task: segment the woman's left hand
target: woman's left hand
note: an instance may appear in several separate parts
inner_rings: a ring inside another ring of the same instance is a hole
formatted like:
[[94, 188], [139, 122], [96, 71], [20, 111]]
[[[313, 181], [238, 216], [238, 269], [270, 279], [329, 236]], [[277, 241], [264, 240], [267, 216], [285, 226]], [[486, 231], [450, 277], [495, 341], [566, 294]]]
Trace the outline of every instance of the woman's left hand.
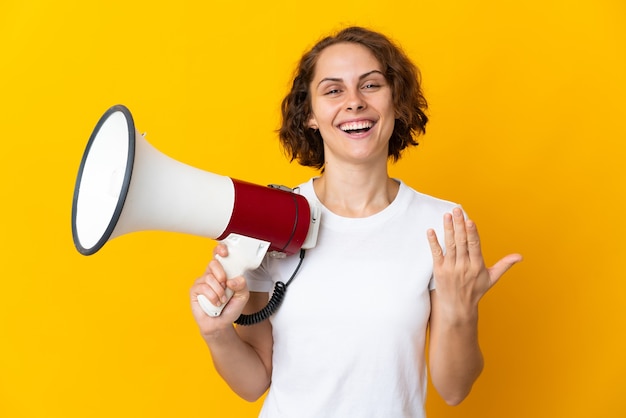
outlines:
[[501, 259], [488, 269], [485, 265], [481, 248], [480, 240], [476, 226], [472, 220], [466, 220], [461, 209], [458, 207], [453, 209], [452, 214], [448, 213], [444, 215], [444, 232], [445, 254], [438, 241], [435, 231], [429, 228], [427, 235], [433, 258], [433, 268], [435, 284], [438, 300], [452, 318], [462, 319], [466, 315], [472, 315], [476, 311], [479, 301], [494, 284], [499, 280], [502, 275], [516, 263], [522, 260], [522, 256], [518, 254], [509, 254]]

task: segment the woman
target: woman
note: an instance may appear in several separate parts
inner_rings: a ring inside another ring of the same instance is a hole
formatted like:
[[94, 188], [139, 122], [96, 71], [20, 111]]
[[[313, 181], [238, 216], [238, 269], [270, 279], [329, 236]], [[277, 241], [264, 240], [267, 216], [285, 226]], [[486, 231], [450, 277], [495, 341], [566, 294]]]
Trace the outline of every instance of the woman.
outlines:
[[[413, 137], [424, 132], [427, 118], [417, 70], [404, 54], [383, 35], [353, 26], [321, 41], [302, 57], [292, 88], [283, 103], [283, 123], [279, 137], [290, 156], [302, 164], [320, 169], [321, 175], [300, 186], [300, 193], [323, 207], [317, 246], [308, 251], [301, 271], [289, 287], [283, 304], [271, 320], [247, 327], [232, 327], [240, 313], [253, 313], [265, 307], [274, 281], [287, 281], [298, 261], [298, 256], [284, 259], [267, 258], [259, 269], [246, 276], [227, 281], [220, 263], [214, 259], [190, 291], [193, 312], [218, 372], [236, 393], [252, 402], [269, 390], [260, 416], [269, 417], [423, 417], [426, 385], [425, 340], [429, 328], [429, 370], [434, 387], [449, 404], [458, 404], [467, 396], [484, 365], [477, 337], [478, 302], [506, 270], [522, 258], [516, 254], [506, 256], [489, 269], [484, 266], [476, 227], [457, 205], [416, 192], [399, 180], [388, 177], [388, 159], [397, 160], [405, 147], [418, 145]], [[223, 302], [225, 286], [236, 292], [217, 319], [203, 314], [196, 297], [202, 293], [216, 306]], [[215, 247], [218, 254], [227, 257], [227, 249], [222, 245]]]

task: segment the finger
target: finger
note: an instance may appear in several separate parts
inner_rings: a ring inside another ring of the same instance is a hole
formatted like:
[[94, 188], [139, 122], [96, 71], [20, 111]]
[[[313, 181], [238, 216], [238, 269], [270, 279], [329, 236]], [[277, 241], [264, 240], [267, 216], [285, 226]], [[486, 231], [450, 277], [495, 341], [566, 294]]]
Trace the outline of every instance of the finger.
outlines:
[[213, 256], [218, 255], [222, 257], [227, 257], [228, 255], [228, 248], [225, 244], [219, 243], [215, 246], [213, 250]]
[[465, 223], [465, 228], [467, 236], [467, 246], [471, 264], [483, 264], [483, 259], [481, 245], [479, 236], [476, 225], [473, 221], [468, 219]]
[[205, 275], [213, 275], [217, 281], [221, 283], [223, 288], [225, 287], [227, 278], [226, 274], [221, 264], [218, 260], [214, 259], [208, 263], [205, 273]]
[[231, 314], [233, 311], [238, 312], [233, 320], [239, 315], [245, 306], [248, 300], [250, 295], [245, 278], [241, 276], [239, 276], [232, 279], [228, 280], [228, 288], [233, 292], [232, 296], [227, 304], [224, 309], [223, 313]]
[[444, 258], [443, 250], [442, 249], [437, 238], [436, 233], [433, 229], [427, 229], [427, 237], [431, 251], [434, 264], [437, 265], [442, 263]]
[[243, 276], [239, 276], [232, 279], [228, 280], [227, 286], [232, 290], [233, 290], [234, 294], [238, 294], [246, 290], [247, 286], [246, 280]]
[[466, 259], [468, 254], [468, 241], [465, 220], [464, 215], [462, 211], [459, 207], [453, 209], [452, 215], [454, 230], [454, 239], [456, 251], [456, 255], [457, 261]]
[[199, 279], [196, 282], [192, 287], [190, 291], [191, 299], [191, 303], [198, 303], [198, 298], [201, 294], [208, 299], [214, 306], [221, 306], [221, 296], [219, 296], [217, 292], [224, 293], [224, 290], [219, 286], [216, 287], [211, 285], [204, 276]]
[[[206, 274], [204, 276], [205, 283], [208, 287], [209, 292], [205, 296], [211, 300], [214, 304], [225, 303], [227, 300], [225, 289], [227, 285], [227, 278], [221, 263], [216, 260], [211, 260], [208, 265]], [[210, 291], [215, 295], [214, 297]]]
[[511, 267], [517, 263], [522, 261], [523, 257], [519, 254], [510, 254], [497, 261], [492, 267], [488, 269], [490, 277], [492, 284], [495, 284], [503, 274], [507, 272]]
[[226, 293], [225, 288], [212, 276], [211, 274], [203, 276], [202, 281], [197, 288], [197, 290], [195, 290], [196, 296], [200, 294], [204, 295], [214, 306], [220, 306], [221, 304], [226, 302]]
[[445, 258], [452, 261], [456, 260], [456, 247], [454, 226], [452, 216], [449, 212], [444, 215], [444, 240], [446, 256]]

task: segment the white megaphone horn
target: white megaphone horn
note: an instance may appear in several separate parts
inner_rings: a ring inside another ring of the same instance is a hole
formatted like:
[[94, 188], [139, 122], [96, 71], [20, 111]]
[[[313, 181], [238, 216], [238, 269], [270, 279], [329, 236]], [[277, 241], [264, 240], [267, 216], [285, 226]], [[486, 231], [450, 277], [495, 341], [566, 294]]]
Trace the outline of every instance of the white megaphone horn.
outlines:
[[[92, 133], [81, 161], [73, 197], [72, 218], [73, 243], [82, 255], [94, 254], [111, 239], [130, 232], [155, 230], [187, 233], [222, 241], [228, 246], [229, 256], [220, 259], [228, 278], [239, 276], [247, 270], [257, 268], [267, 252], [290, 255], [315, 246], [319, 227], [320, 208], [298, 194], [281, 188], [260, 186], [204, 171], [181, 163], [163, 154], [148, 143], [136, 129], [130, 112], [124, 105], [116, 105], [107, 110], [100, 119]], [[225, 304], [215, 308], [205, 296], [199, 295], [199, 304], [209, 316], [218, 316]], [[227, 288], [228, 300], [233, 293]]]

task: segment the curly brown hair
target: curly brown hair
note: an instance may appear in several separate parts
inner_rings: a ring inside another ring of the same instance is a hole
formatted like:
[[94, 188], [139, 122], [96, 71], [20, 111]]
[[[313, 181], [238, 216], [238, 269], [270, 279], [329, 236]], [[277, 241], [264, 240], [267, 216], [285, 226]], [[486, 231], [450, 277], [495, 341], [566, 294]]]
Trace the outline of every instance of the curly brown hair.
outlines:
[[291, 90], [282, 101], [282, 124], [278, 132], [282, 147], [291, 161], [297, 160], [301, 165], [321, 169], [325, 164], [323, 141], [319, 132], [308, 127], [312, 109], [309, 87], [314, 75], [316, 63], [322, 51], [329, 46], [340, 43], [355, 43], [367, 47], [380, 63], [387, 81], [391, 87], [396, 118], [393, 132], [390, 139], [388, 155], [394, 162], [398, 160], [406, 147], [419, 145], [415, 137], [425, 133], [427, 103], [421, 88], [421, 76], [419, 70], [399, 47], [382, 34], [360, 27], [347, 27], [333, 36], [328, 36], [322, 39], [303, 55], [296, 70]]

